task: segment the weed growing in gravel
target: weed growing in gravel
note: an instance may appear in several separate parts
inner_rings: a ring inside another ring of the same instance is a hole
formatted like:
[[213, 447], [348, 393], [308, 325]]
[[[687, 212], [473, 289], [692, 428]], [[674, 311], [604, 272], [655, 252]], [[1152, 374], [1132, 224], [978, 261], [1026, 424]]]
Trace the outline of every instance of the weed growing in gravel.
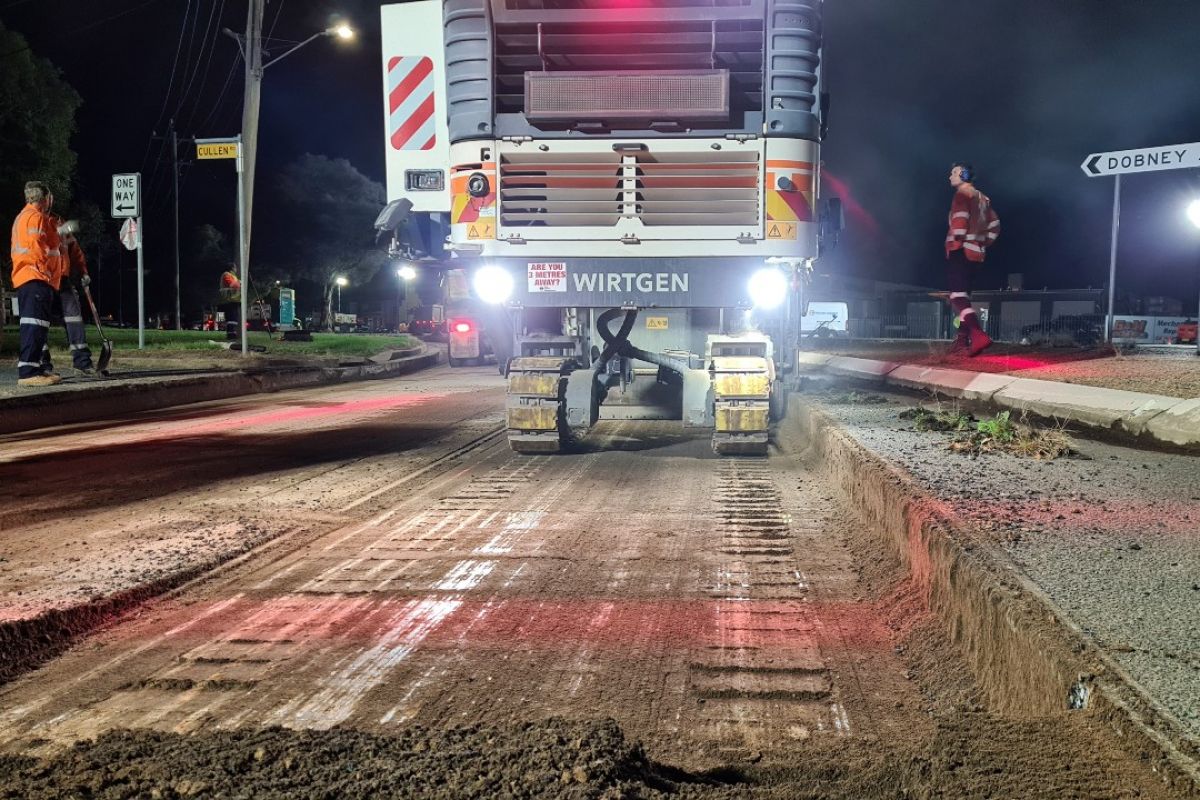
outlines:
[[852, 390], [848, 391], [833, 389], [829, 389], [818, 395], [818, 399], [833, 405], [866, 405], [887, 404], [887, 398], [877, 394]]
[[1013, 422], [1009, 411], [1002, 412], [989, 419], [979, 420], [955, 406], [948, 411], [939, 406], [934, 409], [919, 407], [907, 409], [899, 415], [901, 419], [912, 420], [917, 431], [952, 433], [947, 449], [973, 458], [987, 452], [1006, 452], [1016, 456], [1041, 460], [1050, 460], [1076, 454], [1071, 438], [1062, 424], [1052, 427], [1039, 427], [1023, 417], [1020, 422]]
[[901, 413], [899, 418], [913, 421], [915, 429], [922, 432], [959, 432], [969, 430], [973, 417], [957, 408], [947, 411], [940, 408], [934, 410], [922, 407], [914, 407]]
[[1005, 411], [996, 415], [993, 419], [980, 421], [976, 425], [976, 430], [985, 437], [1001, 444], [1010, 444], [1017, 438], [1017, 429], [1010, 419], [1010, 411]]
[[1076, 453], [1064, 425], [1048, 428], [1043, 428], [1029, 423], [1023, 418], [1022, 423], [1015, 423], [1011, 420], [1009, 412], [1005, 411], [988, 420], [979, 421], [970, 433], [954, 437], [948, 446], [951, 450], [975, 457], [982, 453], [997, 451], [1037, 460], [1051, 460]]

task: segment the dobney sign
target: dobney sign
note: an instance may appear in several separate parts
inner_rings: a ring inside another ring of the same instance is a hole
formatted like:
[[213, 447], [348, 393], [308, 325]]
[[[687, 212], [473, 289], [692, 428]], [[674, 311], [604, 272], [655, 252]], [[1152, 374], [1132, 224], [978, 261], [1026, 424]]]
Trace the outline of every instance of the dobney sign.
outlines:
[[1081, 165], [1083, 172], [1090, 177], [1097, 177], [1144, 172], [1192, 168], [1200, 168], [1200, 142], [1143, 149], [1090, 154]]

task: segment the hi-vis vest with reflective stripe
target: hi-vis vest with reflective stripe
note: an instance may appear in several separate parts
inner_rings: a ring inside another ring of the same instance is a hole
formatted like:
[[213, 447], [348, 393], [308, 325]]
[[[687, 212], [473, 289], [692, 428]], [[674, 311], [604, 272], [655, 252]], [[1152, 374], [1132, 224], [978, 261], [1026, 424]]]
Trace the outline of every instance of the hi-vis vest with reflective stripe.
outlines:
[[946, 254], [962, 248], [969, 261], [984, 262], [987, 248], [997, 240], [1000, 232], [1000, 221], [991, 206], [990, 199], [980, 191], [971, 192], [961, 189], [955, 193], [949, 216], [949, 228], [945, 243]]
[[33, 280], [41, 280], [51, 285], [55, 290], [59, 289], [64, 271], [64, 261], [62, 256], [60, 239], [51, 215], [41, 212], [35, 205], [26, 205], [13, 224], [11, 241], [12, 279], [13, 287], [17, 288]]

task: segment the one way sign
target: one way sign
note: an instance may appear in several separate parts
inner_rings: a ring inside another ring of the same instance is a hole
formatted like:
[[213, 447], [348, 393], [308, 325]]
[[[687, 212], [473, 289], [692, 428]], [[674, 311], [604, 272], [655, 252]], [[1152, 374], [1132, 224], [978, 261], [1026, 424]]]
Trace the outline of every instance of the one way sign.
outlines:
[[1095, 177], [1144, 172], [1192, 168], [1200, 168], [1200, 143], [1185, 144], [1143, 149], [1090, 154], [1080, 166], [1087, 176]]
[[115, 218], [134, 218], [140, 216], [140, 172], [130, 174], [116, 174], [112, 175], [111, 216]]

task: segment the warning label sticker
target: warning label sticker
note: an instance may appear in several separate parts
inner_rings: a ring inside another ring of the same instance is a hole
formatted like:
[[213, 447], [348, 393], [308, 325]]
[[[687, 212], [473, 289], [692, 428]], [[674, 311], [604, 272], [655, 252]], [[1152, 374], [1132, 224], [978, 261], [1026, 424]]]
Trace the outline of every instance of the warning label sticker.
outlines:
[[494, 238], [495, 231], [494, 224], [489, 222], [475, 222], [470, 225], [468, 229], [468, 240], [485, 239], [490, 239]]
[[527, 266], [528, 292], [567, 292], [567, 266], [565, 262], [530, 262]]
[[646, 330], [668, 330], [669, 317], [646, 317]]
[[797, 227], [795, 223], [776, 221], [767, 222], [767, 239], [778, 239], [795, 240], [797, 237]]

